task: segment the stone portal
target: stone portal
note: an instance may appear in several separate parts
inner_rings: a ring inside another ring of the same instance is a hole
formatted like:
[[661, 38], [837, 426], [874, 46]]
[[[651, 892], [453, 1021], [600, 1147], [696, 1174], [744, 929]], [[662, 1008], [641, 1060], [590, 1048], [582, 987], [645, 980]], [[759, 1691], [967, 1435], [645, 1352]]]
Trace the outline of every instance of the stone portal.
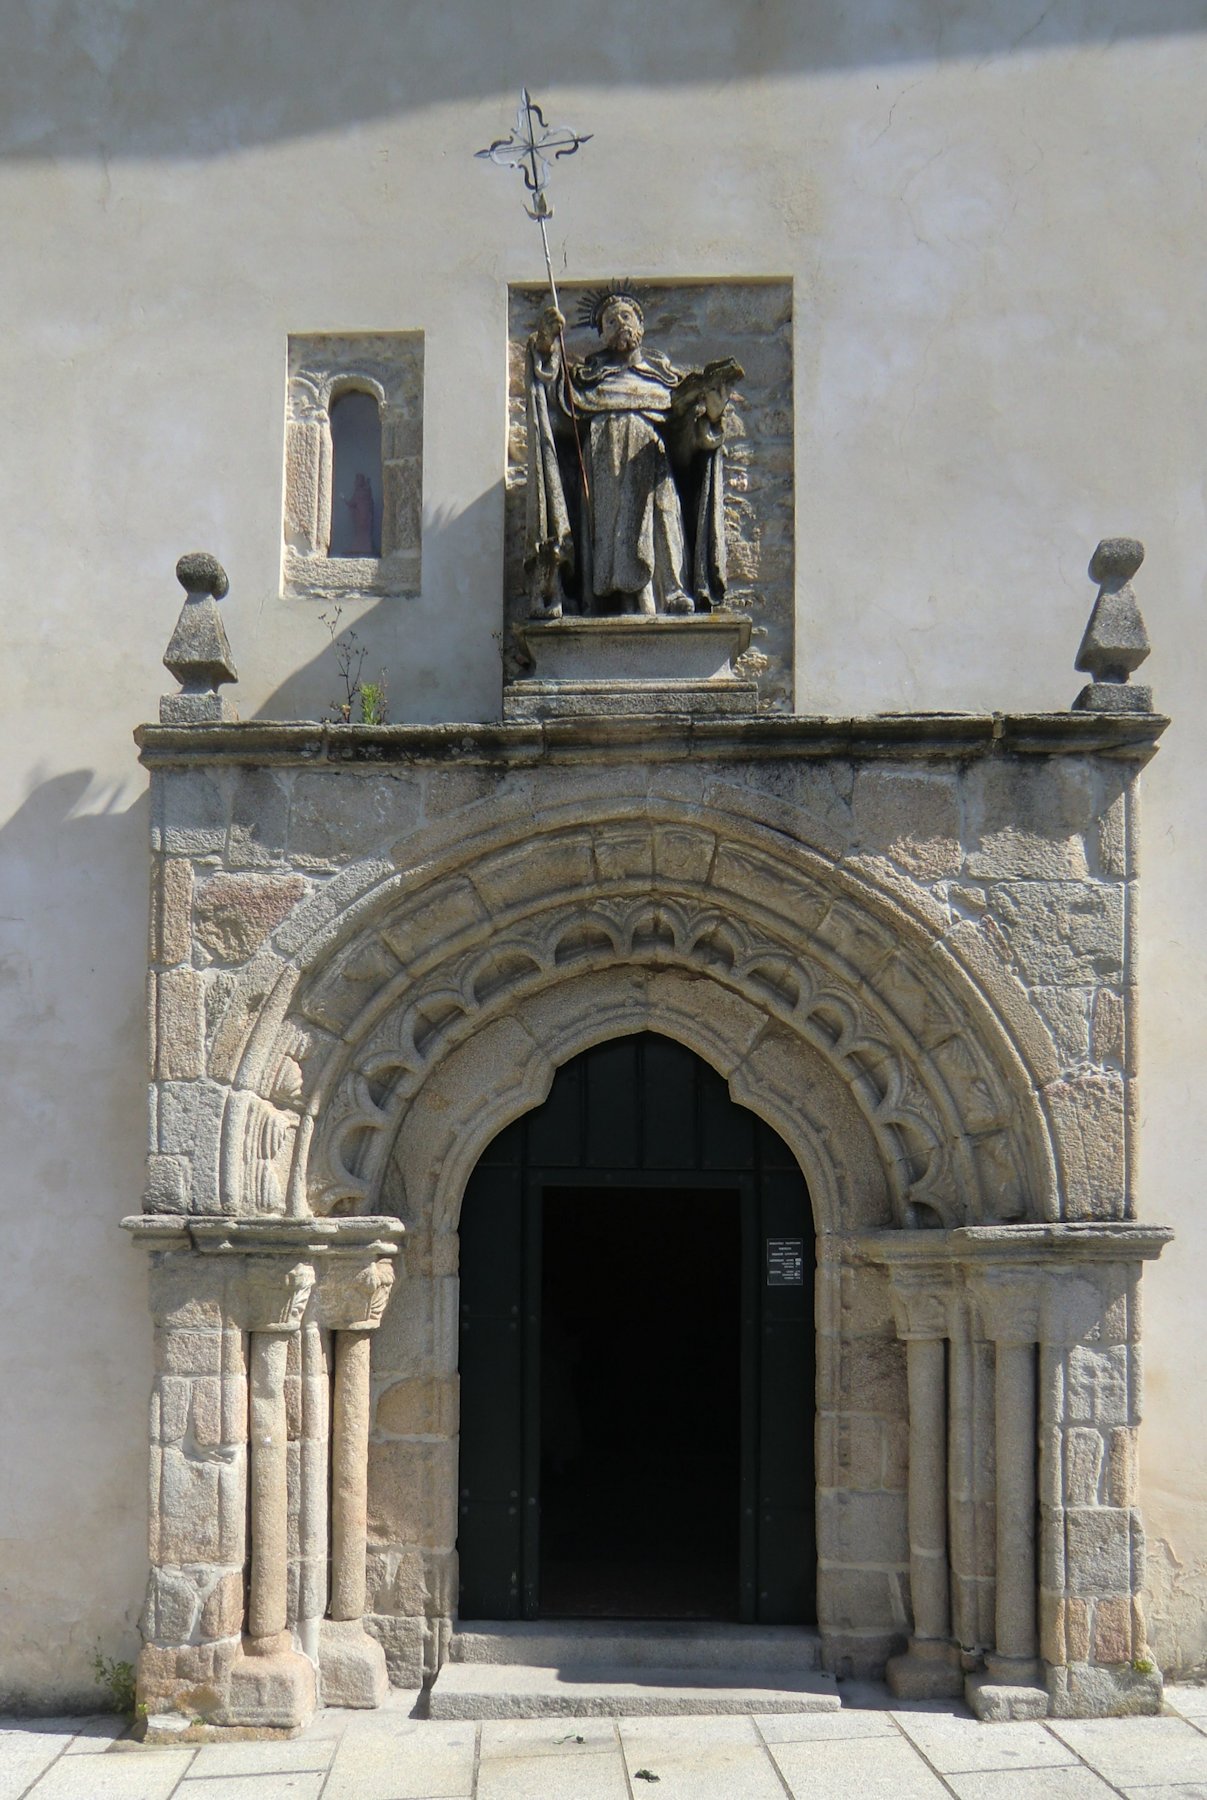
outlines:
[[1135, 1501], [1140, 1267], [1169, 1235], [1137, 1221], [1129, 1126], [1134, 1101], [1135, 777], [1164, 723], [1144, 713], [845, 720], [689, 715], [456, 726], [162, 725], [139, 733], [153, 783], [152, 1145], [145, 1211], [130, 1224], [151, 1251], [159, 1371], [152, 1408], [151, 1581], [140, 1682], [155, 1730], [296, 1728], [316, 1696], [372, 1704], [383, 1677], [410, 1686], [441, 1666], [458, 1608], [458, 1237], [466, 1185], [492, 1143], [547, 1099], [559, 1070], [594, 1047], [648, 1032], [690, 1051], [785, 1147], [811, 1199], [817, 1246], [816, 1617], [825, 1664], [836, 1673], [883, 1675], [902, 1693], [966, 1691], [991, 1716], [1155, 1709], [1161, 1697], [1139, 1606], [1144, 1541]]

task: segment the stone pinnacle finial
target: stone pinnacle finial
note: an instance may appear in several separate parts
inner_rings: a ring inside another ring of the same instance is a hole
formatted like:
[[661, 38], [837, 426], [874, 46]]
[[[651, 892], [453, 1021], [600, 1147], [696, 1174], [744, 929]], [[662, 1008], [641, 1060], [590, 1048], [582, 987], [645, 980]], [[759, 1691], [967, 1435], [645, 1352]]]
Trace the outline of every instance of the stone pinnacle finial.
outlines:
[[237, 673], [217, 604], [229, 591], [228, 577], [216, 557], [203, 551], [182, 555], [176, 566], [176, 575], [186, 592], [186, 600], [162, 661], [181, 684], [181, 693], [160, 697], [160, 721], [169, 725], [236, 721], [238, 716], [233, 702], [218, 693], [219, 686], [237, 681]]
[[1143, 619], [1130, 583], [1145, 558], [1144, 545], [1136, 539], [1115, 536], [1100, 541], [1089, 564], [1089, 575], [1099, 583], [1099, 592], [1076, 659], [1075, 667], [1093, 678], [1073, 702], [1073, 710], [1147, 713], [1153, 711], [1151, 687], [1129, 685], [1130, 674], [1151, 654]]

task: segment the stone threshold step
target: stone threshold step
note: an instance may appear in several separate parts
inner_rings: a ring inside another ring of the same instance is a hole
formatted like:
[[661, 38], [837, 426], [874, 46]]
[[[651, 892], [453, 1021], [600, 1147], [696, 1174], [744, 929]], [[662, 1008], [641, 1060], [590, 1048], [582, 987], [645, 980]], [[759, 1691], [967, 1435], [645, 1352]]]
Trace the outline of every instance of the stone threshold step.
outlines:
[[527, 1622], [466, 1622], [453, 1631], [447, 1655], [451, 1663], [559, 1666], [570, 1663], [581, 1666], [599, 1659], [614, 1668], [618, 1665], [667, 1669], [706, 1669], [777, 1670], [789, 1675], [821, 1668], [821, 1641], [817, 1632], [808, 1628], [667, 1622], [586, 1621], [543, 1621]]
[[519, 1665], [445, 1663], [433, 1683], [428, 1700], [428, 1717], [446, 1720], [559, 1717], [622, 1717], [768, 1713], [783, 1714], [840, 1710], [840, 1701], [834, 1677], [822, 1673], [773, 1673], [738, 1667], [691, 1670], [649, 1667], [636, 1671], [629, 1664], [550, 1667]]

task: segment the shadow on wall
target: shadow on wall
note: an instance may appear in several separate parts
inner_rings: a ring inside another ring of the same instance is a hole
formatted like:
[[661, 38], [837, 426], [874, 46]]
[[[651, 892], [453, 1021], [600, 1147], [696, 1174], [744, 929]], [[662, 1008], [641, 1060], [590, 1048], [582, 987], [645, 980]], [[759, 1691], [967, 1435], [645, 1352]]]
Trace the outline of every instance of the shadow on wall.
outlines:
[[75, 770], [38, 784], [0, 832], [0, 1134], [5, 1146], [5, 1203], [0, 1210], [0, 1265], [4, 1270], [3, 1378], [0, 1382], [0, 1507], [0, 1712], [31, 1705], [40, 1710], [103, 1706], [90, 1665], [96, 1649], [117, 1660], [133, 1655], [146, 1576], [146, 1410], [153, 1362], [145, 1267], [118, 1224], [142, 1199], [146, 1134], [146, 1069], [143, 998], [146, 954], [148, 801], [145, 793], [130, 806], [124, 788], [106, 792], [87, 770]]
[[[338, 634], [355, 633], [357, 653], [364, 649], [363, 680], [375, 682], [385, 672], [389, 723], [468, 722], [497, 719], [501, 712], [504, 556], [502, 482], [456, 512], [441, 516], [425, 512], [422, 540], [422, 594], [388, 597], [372, 603], [344, 602]], [[243, 710], [238, 687], [228, 690], [244, 717], [281, 720], [330, 720], [344, 695], [334, 645], [330, 643], [285, 676], [253, 713]], [[333, 616], [337, 602], [318, 598], [280, 602], [298, 619], [302, 609]], [[485, 566], [494, 571], [488, 587], [469, 583], [466, 573]], [[304, 637], [313, 641], [313, 624], [307, 619]], [[238, 665], [241, 645], [232, 639], [233, 654]]]
[[147, 0], [8, 0], [0, 87], [0, 155], [206, 158], [231, 148], [336, 132], [351, 125], [476, 96], [508, 95], [527, 82], [535, 92], [690, 83], [712, 86], [768, 75], [961, 58], [980, 59], [1076, 44], [1204, 31], [1203, 0], [980, 0], [957, 7], [949, 0], [824, 0], [732, 0], [713, 9], [679, 0], [651, 8], [641, 0], [618, 0], [588, 21], [582, 7], [527, 0], [487, 8], [478, 0], [447, 0], [438, 7], [411, 0], [363, 0], [334, 8], [282, 0], [226, 8], [219, 23], [212, 9], [155, 4]]

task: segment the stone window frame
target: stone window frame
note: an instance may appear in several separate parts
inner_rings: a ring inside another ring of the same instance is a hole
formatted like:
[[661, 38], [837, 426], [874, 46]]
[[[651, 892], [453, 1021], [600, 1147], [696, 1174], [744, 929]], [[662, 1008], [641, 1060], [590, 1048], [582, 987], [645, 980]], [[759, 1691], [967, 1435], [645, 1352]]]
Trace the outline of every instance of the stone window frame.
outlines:
[[[422, 462], [424, 334], [420, 331], [360, 333], [290, 334], [288, 348], [282, 560], [282, 592], [289, 597], [323, 599], [415, 596], [421, 585]], [[382, 440], [381, 557], [330, 557], [333, 455], [330, 416], [334, 403], [349, 392], [366, 392], [378, 402]]]

